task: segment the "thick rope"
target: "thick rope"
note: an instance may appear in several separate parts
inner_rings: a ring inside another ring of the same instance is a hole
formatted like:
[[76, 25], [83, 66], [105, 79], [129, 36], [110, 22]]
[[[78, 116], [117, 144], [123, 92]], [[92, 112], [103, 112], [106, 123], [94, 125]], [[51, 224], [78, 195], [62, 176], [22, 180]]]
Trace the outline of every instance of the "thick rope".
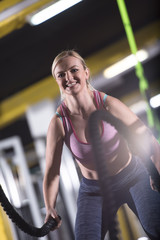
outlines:
[[[110, 180], [106, 166], [106, 159], [104, 158], [105, 154], [104, 153], [105, 149], [103, 148], [101, 143], [101, 139], [98, 126], [101, 120], [105, 121], [109, 123], [115, 127], [119, 132], [127, 141], [130, 144], [131, 148], [134, 143], [131, 136], [132, 134], [128, 128], [126, 128], [122, 122], [107, 112], [105, 111], [96, 111], [91, 114], [89, 121], [89, 132], [92, 145], [95, 162], [98, 174], [101, 190], [104, 200], [107, 204], [106, 208], [109, 215], [110, 223], [109, 233], [110, 235], [111, 240], [117, 240], [119, 231], [118, 227], [118, 223], [116, 217], [114, 217], [113, 213], [115, 213], [115, 202], [111, 187]], [[156, 187], [158, 192], [160, 192], [160, 176], [157, 170], [149, 157], [149, 155], [151, 150], [149, 149], [146, 154], [146, 158], [148, 154], [148, 158], [144, 164], [148, 172], [148, 173], [152, 178]]]
[[0, 201], [2, 206], [4, 210], [7, 214], [8, 216], [12, 221], [14, 223], [24, 232], [32, 236], [37, 237], [42, 237], [48, 234], [50, 231], [55, 229], [57, 225], [57, 221], [56, 223], [55, 219], [51, 218], [40, 228], [35, 227], [27, 223], [17, 212], [13, 207], [9, 201], [8, 200], [0, 184]]
[[113, 193], [111, 187], [110, 180], [106, 166], [106, 161], [104, 157], [105, 155], [104, 151], [105, 151], [103, 147], [102, 147], [98, 125], [101, 119], [102, 120], [106, 120], [106, 112], [105, 115], [103, 111], [97, 111], [93, 113], [92, 113], [89, 120], [89, 129], [90, 137], [93, 149], [93, 151], [96, 167], [98, 174], [101, 191], [103, 197], [103, 201], [106, 203], [105, 206], [110, 224], [109, 225], [109, 231], [110, 239], [113, 240], [119, 240], [118, 236], [119, 232], [118, 222], [116, 216], [112, 214], [114, 213], [115, 215], [115, 202]]

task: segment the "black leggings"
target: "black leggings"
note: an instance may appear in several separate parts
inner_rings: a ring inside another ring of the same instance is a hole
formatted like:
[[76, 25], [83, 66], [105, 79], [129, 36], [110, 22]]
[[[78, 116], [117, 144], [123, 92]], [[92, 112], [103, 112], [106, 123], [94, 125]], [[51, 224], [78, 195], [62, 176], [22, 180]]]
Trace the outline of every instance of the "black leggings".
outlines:
[[[115, 176], [111, 177], [112, 184], [112, 188], [116, 202], [116, 212], [122, 204], [127, 203], [130, 208], [136, 215], [139, 219], [142, 226], [144, 230], [151, 240], [160, 240], [160, 194], [152, 190], [150, 186], [149, 177], [145, 169], [138, 158], [133, 157], [131, 162], [125, 169]], [[103, 209], [102, 199], [99, 186], [98, 181], [94, 180], [90, 180], [83, 177], [81, 182], [77, 204], [78, 209], [77, 214], [75, 230], [75, 240], [97, 240], [104, 239], [106, 233], [108, 229], [108, 221], [107, 214]]]

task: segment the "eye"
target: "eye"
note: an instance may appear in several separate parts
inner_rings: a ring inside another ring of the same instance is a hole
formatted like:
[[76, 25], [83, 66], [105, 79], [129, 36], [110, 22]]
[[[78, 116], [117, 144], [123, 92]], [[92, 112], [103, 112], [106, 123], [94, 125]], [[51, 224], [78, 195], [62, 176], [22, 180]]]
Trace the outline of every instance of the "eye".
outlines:
[[77, 68], [73, 68], [72, 70], [71, 68], [71, 73], [74, 73], [78, 71], [78, 69]]
[[65, 75], [65, 73], [59, 73], [57, 77], [60, 78], [64, 77]]

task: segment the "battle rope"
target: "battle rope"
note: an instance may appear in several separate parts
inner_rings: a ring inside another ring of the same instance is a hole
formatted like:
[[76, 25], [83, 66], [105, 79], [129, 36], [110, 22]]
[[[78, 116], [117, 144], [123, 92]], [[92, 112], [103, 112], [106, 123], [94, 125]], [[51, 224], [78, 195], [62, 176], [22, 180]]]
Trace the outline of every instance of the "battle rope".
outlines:
[[24, 232], [32, 236], [37, 237], [42, 237], [48, 234], [50, 231], [55, 229], [57, 225], [57, 221], [56, 223], [55, 219], [51, 218], [40, 228], [35, 227], [27, 223], [17, 212], [13, 207], [9, 201], [8, 200], [0, 184], [0, 201], [2, 206], [4, 210], [12, 221], [14, 223]]
[[[90, 134], [93, 139], [96, 138], [96, 134], [100, 135], [99, 134], [99, 130], [97, 130], [98, 126], [98, 122], [101, 120], [103, 120], [109, 123], [117, 129], [118, 131], [126, 140], [127, 141], [131, 151], [134, 146], [133, 145], [137, 143], [131, 138], [135, 138], [131, 135], [133, 134], [131, 130], [125, 126], [122, 122], [108, 112], [107, 112], [104, 110], [100, 111], [99, 109], [99, 111], [95, 111], [91, 116], [89, 121], [90, 129]], [[144, 163], [144, 160], [143, 163], [147, 170], [149, 175], [151, 176], [154, 182], [156, 188], [159, 193], [160, 191], [160, 175], [157, 170], [155, 166], [150, 158], [150, 154], [152, 151], [152, 150], [148, 143], [147, 146], [145, 146], [142, 148], [142, 144], [140, 147], [145, 151], [147, 152], [145, 153], [144, 153], [147, 159]], [[97, 157], [100, 153], [98, 151]], [[95, 129], [91, 126], [94, 125]], [[95, 132], [95, 136], [93, 136], [94, 134]], [[94, 143], [93, 141], [93, 145], [95, 145]], [[150, 137], [148, 136], [147, 136], [148, 138]]]
[[100, 186], [104, 202], [108, 203], [104, 205], [107, 207], [105, 209], [108, 214], [109, 222], [110, 222], [109, 227], [109, 231], [110, 239], [113, 240], [118, 240], [119, 229], [118, 228], [118, 222], [116, 216], [113, 215], [113, 213], [116, 213], [115, 208], [115, 202], [112, 190], [111, 189], [110, 179], [107, 173], [106, 164], [105, 157], [104, 159], [105, 154], [104, 151], [105, 151], [101, 143], [101, 139], [99, 131], [98, 124], [101, 120], [107, 120], [106, 117], [106, 111], [105, 114], [101, 111], [97, 111], [93, 113], [92, 113], [89, 119], [89, 131], [91, 142], [93, 148], [93, 152], [95, 160], [96, 167], [98, 174]]
[[[104, 159], [105, 154], [104, 153], [105, 149], [102, 147], [100, 134], [99, 131], [98, 125], [100, 122], [102, 120], [107, 122], [114, 126], [124, 137], [127, 141], [130, 141], [129, 136], [130, 133], [123, 124], [123, 123], [118, 120], [110, 114], [107, 112], [102, 110], [102, 111], [99, 110], [92, 113], [89, 120], [89, 132], [94, 154], [95, 162], [98, 174], [101, 189], [103, 197], [105, 202], [107, 202], [107, 210], [109, 215], [110, 223], [109, 232], [111, 240], [117, 240], [119, 231], [118, 228], [118, 223], [116, 217], [113, 216], [113, 213], [115, 213], [115, 202], [110, 183], [110, 179], [107, 173], [106, 162], [105, 157]], [[151, 176], [158, 191], [160, 192], [160, 176], [157, 170], [151, 160], [147, 160], [145, 164], [146, 169], [148, 170], [148, 174]]]
[[[116, 217], [114, 217], [113, 212], [115, 213], [115, 203], [113, 194], [111, 188], [110, 179], [107, 173], [106, 165], [104, 156], [105, 156], [104, 152], [104, 148], [102, 147], [100, 135], [98, 125], [101, 120], [105, 121], [112, 124], [127, 140], [129, 134], [126, 134], [126, 128], [123, 124], [110, 114], [105, 111], [96, 111], [91, 114], [89, 121], [89, 132], [93, 149], [94, 156], [100, 183], [100, 185], [104, 199], [104, 201], [108, 203], [106, 207], [109, 214], [110, 223], [109, 228], [110, 240], [118, 240], [118, 234], [119, 232], [118, 227], [118, 223]], [[37, 237], [42, 237], [48, 234], [50, 231], [55, 229], [58, 223], [51, 217], [41, 228], [37, 228], [27, 223], [16, 211], [10, 203], [5, 195], [5, 194], [0, 184], [0, 202], [4, 210], [12, 221], [24, 232], [32, 236]], [[150, 161], [146, 161], [145, 165], [147, 169], [149, 174], [152, 178], [157, 189], [160, 193], [160, 176], [157, 170], [151, 160]], [[98, 158], [98, 163], [97, 161]]]

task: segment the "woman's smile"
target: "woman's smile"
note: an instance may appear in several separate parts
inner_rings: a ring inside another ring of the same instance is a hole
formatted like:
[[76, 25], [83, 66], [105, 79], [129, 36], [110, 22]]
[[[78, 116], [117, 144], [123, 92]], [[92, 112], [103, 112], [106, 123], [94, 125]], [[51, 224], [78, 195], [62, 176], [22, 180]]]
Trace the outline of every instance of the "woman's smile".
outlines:
[[68, 83], [65, 85], [70, 88], [71, 88], [77, 84], [77, 80], [76, 82]]

